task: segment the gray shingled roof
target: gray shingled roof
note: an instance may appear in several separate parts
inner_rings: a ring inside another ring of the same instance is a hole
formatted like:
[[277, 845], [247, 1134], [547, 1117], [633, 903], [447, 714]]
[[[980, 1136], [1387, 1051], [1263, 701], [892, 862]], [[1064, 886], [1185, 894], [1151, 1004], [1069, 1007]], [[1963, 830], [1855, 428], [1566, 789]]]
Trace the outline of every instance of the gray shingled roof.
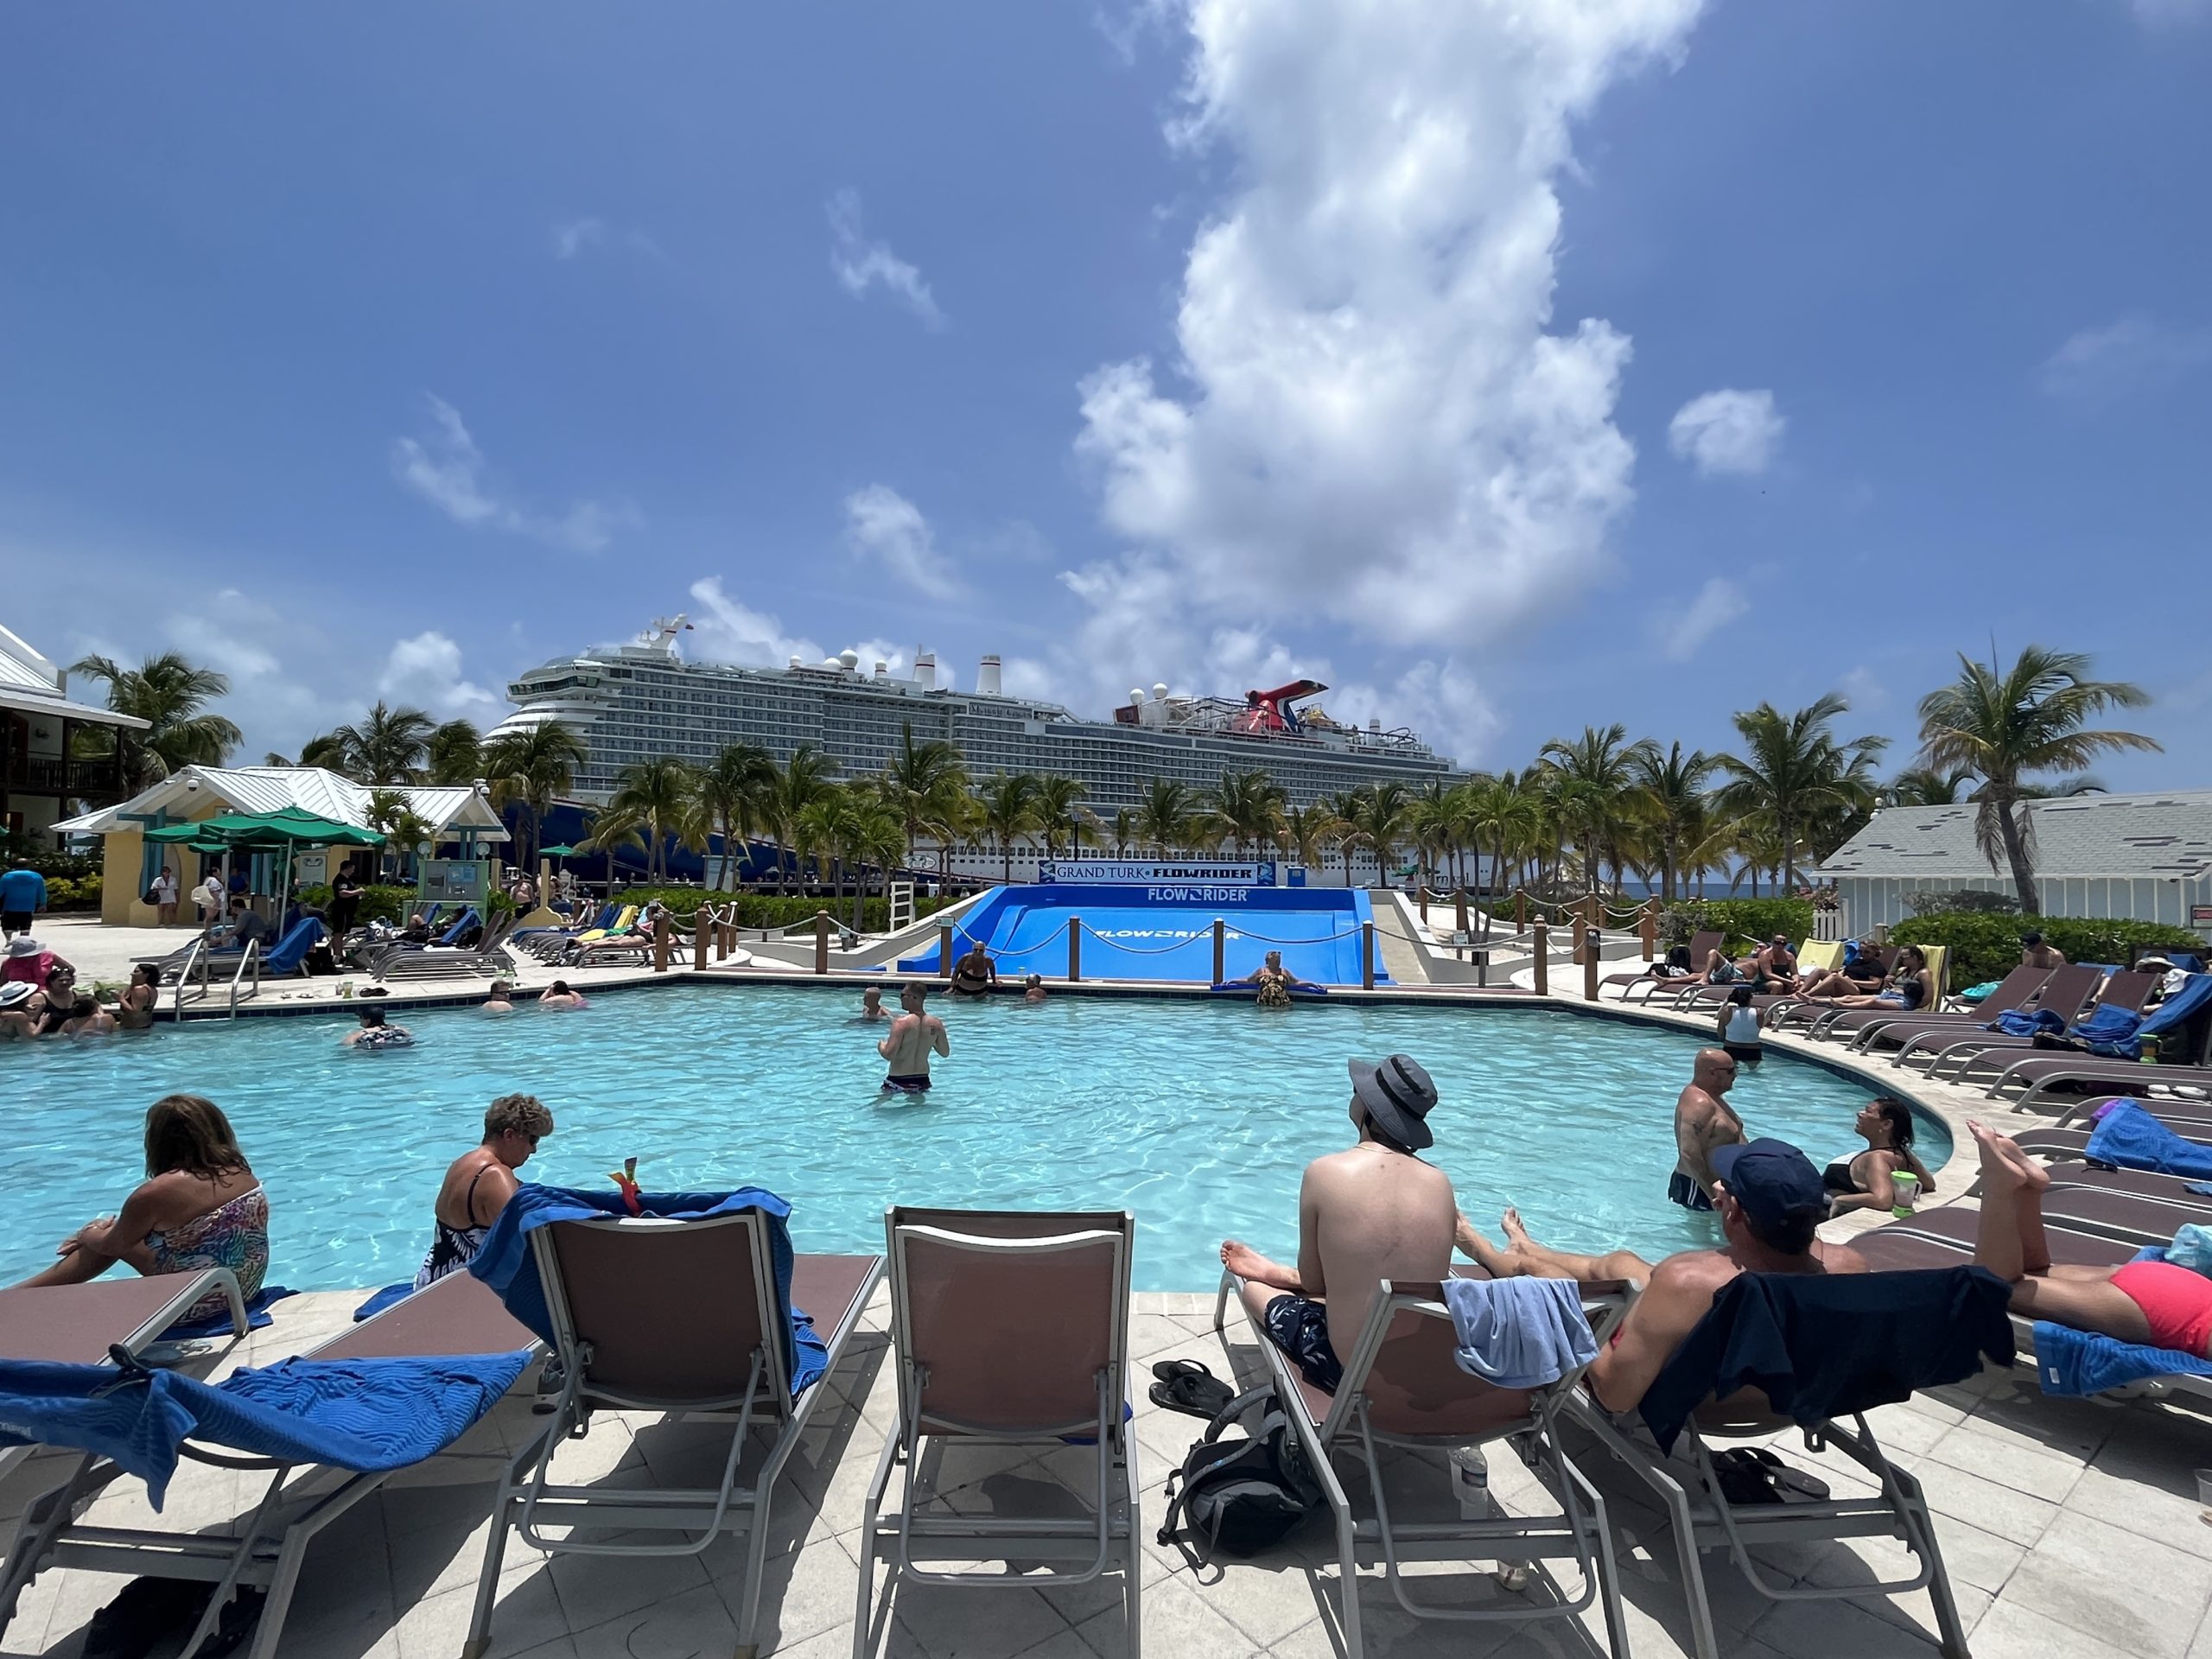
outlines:
[[[2152, 877], [2169, 879], [2202, 874], [2212, 861], [2212, 791], [2182, 791], [2164, 793], [2073, 797], [2031, 803], [2037, 846], [2035, 866], [2037, 877]], [[1993, 874], [1974, 843], [1975, 804], [1883, 808], [1852, 840], [1819, 867], [1825, 876], [1986, 878]]]

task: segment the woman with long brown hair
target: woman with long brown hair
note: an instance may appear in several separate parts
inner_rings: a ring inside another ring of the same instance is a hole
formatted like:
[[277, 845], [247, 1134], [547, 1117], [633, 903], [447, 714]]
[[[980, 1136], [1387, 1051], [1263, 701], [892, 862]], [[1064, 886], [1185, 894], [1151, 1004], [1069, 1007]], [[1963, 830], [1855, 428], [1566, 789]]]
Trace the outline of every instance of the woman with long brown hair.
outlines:
[[[148, 1276], [215, 1268], [230, 1269], [249, 1300], [262, 1288], [269, 1256], [267, 1200], [223, 1112], [211, 1100], [175, 1093], [156, 1102], [147, 1114], [143, 1140], [147, 1179], [127, 1198], [117, 1217], [94, 1218], [57, 1245], [57, 1262], [23, 1284], [45, 1287], [80, 1283], [97, 1278], [120, 1261]], [[203, 1299], [182, 1317], [195, 1318], [219, 1311], [226, 1300], [219, 1292]]]

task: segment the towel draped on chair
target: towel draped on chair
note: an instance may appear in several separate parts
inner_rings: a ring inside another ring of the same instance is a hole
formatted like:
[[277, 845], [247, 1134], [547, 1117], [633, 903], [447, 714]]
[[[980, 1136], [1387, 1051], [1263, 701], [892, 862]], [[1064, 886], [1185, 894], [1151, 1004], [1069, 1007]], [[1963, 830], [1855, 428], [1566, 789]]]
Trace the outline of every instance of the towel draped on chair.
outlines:
[[321, 1464], [363, 1472], [409, 1467], [443, 1450], [489, 1410], [515, 1382], [532, 1355], [521, 1351], [505, 1354], [331, 1361], [291, 1358], [265, 1368], [242, 1370], [214, 1386], [173, 1371], [34, 1362], [0, 1362], [0, 1445], [66, 1446], [107, 1458], [146, 1482], [151, 1505], [158, 1511], [187, 1438], [284, 1463]]
[[[632, 1214], [620, 1192], [589, 1192], [525, 1184], [508, 1200], [467, 1269], [499, 1295], [515, 1319], [550, 1344], [556, 1339], [528, 1234], [550, 1223], [620, 1217]], [[791, 1205], [766, 1189], [749, 1187], [721, 1193], [637, 1193], [638, 1215], [667, 1220], [703, 1219], [747, 1210], [757, 1211], [767, 1219], [778, 1298], [786, 1314], [789, 1344], [785, 1357], [794, 1396], [806, 1389], [826, 1369], [827, 1348], [807, 1314], [789, 1302], [794, 1256], [786, 1224]], [[700, 1294], [739, 1294], [738, 1287], [700, 1286]]]
[[2212, 1148], [2185, 1139], [2139, 1106], [2120, 1102], [2103, 1111], [2082, 1154], [2090, 1163], [2199, 1179], [2212, 1177]]
[[1489, 1281], [1451, 1279], [1443, 1283], [1443, 1300], [1451, 1313], [1455, 1332], [1454, 1362], [1459, 1369], [1505, 1390], [1543, 1388], [1594, 1360], [1599, 1351], [1580, 1301], [1580, 1288], [1571, 1281], [1523, 1276]]

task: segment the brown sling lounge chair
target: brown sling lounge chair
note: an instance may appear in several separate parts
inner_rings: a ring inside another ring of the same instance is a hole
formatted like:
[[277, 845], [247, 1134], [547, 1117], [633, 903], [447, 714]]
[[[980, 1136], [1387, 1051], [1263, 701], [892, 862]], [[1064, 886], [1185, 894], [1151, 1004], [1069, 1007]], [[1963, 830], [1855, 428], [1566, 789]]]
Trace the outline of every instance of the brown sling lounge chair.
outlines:
[[1825, 1027], [1825, 1035], [1853, 1034], [1852, 1049], [1864, 1052], [1876, 1045], [1900, 1046], [1927, 1033], [1939, 1039], [1986, 1026], [2002, 1014], [2024, 1007], [2037, 998], [2056, 970], [2022, 966], [2012, 969], [1991, 994], [1975, 1007], [1948, 1011], [1934, 1010], [1906, 1014], [1878, 1010], [1857, 1010]]
[[1687, 974], [1661, 977], [1655, 970], [1664, 963], [1654, 963], [1637, 973], [1609, 975], [1600, 981], [1601, 994], [1605, 986], [1618, 985], [1629, 988], [1622, 992], [1622, 1001], [1627, 1001], [1633, 988], [1643, 987], [1643, 995], [1637, 1000], [1647, 1001], [1662, 991], [1678, 991], [1693, 983], [1701, 982], [1708, 957], [1724, 944], [1724, 934], [1719, 931], [1699, 931], [1693, 935], [1688, 946], [1691, 967]]
[[[887, 1603], [902, 1583], [1028, 1590], [1087, 1584], [1112, 1571], [1121, 1574], [1128, 1653], [1140, 1652], [1141, 1559], [1135, 1446], [1125, 1409], [1133, 1218], [1128, 1212], [1050, 1213], [893, 1209], [886, 1213], [897, 1383], [895, 1418], [868, 1489], [859, 1543], [859, 1585], [854, 1639], [856, 1659], [869, 1654], [877, 1556], [888, 1556]], [[1072, 1440], [1094, 1451], [1096, 1482], [1088, 1512], [1007, 1516], [953, 1514], [916, 1493], [917, 1479], [931, 1452], [964, 1443], [1056, 1446]], [[923, 1561], [1006, 1561], [1007, 1570], [923, 1568]], [[1031, 1562], [1070, 1563], [1046, 1572], [1021, 1572]], [[900, 1488], [887, 1510], [885, 1502], [895, 1473]]]
[[[2071, 965], [2056, 970], [2034, 1008], [2059, 1014], [2070, 1026], [2104, 1005], [2139, 1012], [2160, 976], [2126, 971], [2101, 976], [2094, 968]], [[1984, 1031], [1961, 1034], [1954, 1042], [1932, 1041], [1918, 1046], [1917, 1058], [1925, 1060], [1926, 1075], [1964, 1083], [1975, 1070], [2001, 1072], [2016, 1055], [2037, 1050], [2034, 1039]], [[2069, 1009], [2073, 988], [2068, 976], [2085, 972], [2092, 976], [2091, 992]], [[1902, 1052], [1896, 1063], [1912, 1064]]]
[[[187, 1444], [182, 1457], [222, 1468], [269, 1472], [270, 1479], [257, 1506], [229, 1529], [210, 1532], [80, 1523], [75, 1517], [121, 1471], [96, 1454], [84, 1453], [67, 1483], [38, 1500], [25, 1516], [0, 1589], [0, 1629], [13, 1614], [20, 1592], [46, 1567], [211, 1583], [216, 1589], [181, 1654], [188, 1659], [213, 1633], [235, 1587], [261, 1587], [266, 1591], [247, 1659], [276, 1659], [286, 1615], [308, 1548], [324, 1529], [383, 1486], [391, 1473], [339, 1471], [236, 1454], [201, 1452]], [[301, 1357], [317, 1361], [415, 1358], [514, 1352], [538, 1346], [534, 1337], [510, 1318], [489, 1289], [463, 1272], [442, 1279]]]
[[[1248, 1319], [1284, 1410], [1334, 1516], [1345, 1659], [1363, 1659], [1357, 1567], [1361, 1550], [1381, 1557], [1386, 1581], [1400, 1607], [1415, 1618], [1510, 1628], [1533, 1620], [1575, 1617], [1594, 1601], [1601, 1602], [1611, 1653], [1624, 1659], [1629, 1650], [1604, 1499], [1561, 1445], [1556, 1426], [1582, 1375], [1579, 1366], [1550, 1386], [1532, 1389], [1502, 1389], [1457, 1367], [1455, 1328], [1439, 1282], [1398, 1284], [1383, 1281], [1333, 1395], [1308, 1384], [1255, 1318]], [[1503, 1441], [1513, 1443], [1561, 1509], [1558, 1516], [1511, 1515], [1498, 1507], [1487, 1515], [1441, 1521], [1393, 1520], [1385, 1493], [1380, 1447], [1395, 1446], [1435, 1453], [1459, 1446]], [[1535, 1562], [1543, 1566], [1552, 1599], [1503, 1595], [1488, 1605], [1452, 1606], [1414, 1599], [1399, 1569], [1401, 1560]], [[1357, 1516], [1333, 1461], [1338, 1454], [1359, 1464], [1372, 1507], [1371, 1519]], [[1573, 1560], [1582, 1580], [1580, 1593], [1571, 1595], [1548, 1570], [1552, 1560]], [[1228, 1300], [1241, 1281], [1225, 1274], [1216, 1301], [1216, 1329], [1224, 1325]], [[1624, 1311], [1617, 1304], [1594, 1332], [1602, 1345]]]
[[[823, 1376], [793, 1397], [790, 1348], [766, 1217], [755, 1209], [690, 1219], [618, 1217], [550, 1222], [528, 1234], [554, 1332], [563, 1386], [540, 1433], [515, 1455], [499, 1493], [464, 1659], [476, 1659], [486, 1649], [507, 1531], [545, 1552], [629, 1556], [701, 1554], [724, 1534], [747, 1534], [747, 1581], [737, 1619], [739, 1659], [754, 1655], [772, 1489], [822, 1401], [837, 1401], [826, 1379], [836, 1369], [883, 1269], [880, 1256], [796, 1255], [791, 1271], [789, 1305], [810, 1315], [829, 1351]], [[556, 1484], [550, 1465], [561, 1442], [588, 1432], [592, 1414], [598, 1409], [722, 1414], [734, 1419], [729, 1451], [718, 1486], [702, 1489]], [[740, 1462], [756, 1427], [774, 1437], [750, 1485], [741, 1480]], [[601, 1541], [607, 1535], [658, 1532], [682, 1534], [671, 1541]]]

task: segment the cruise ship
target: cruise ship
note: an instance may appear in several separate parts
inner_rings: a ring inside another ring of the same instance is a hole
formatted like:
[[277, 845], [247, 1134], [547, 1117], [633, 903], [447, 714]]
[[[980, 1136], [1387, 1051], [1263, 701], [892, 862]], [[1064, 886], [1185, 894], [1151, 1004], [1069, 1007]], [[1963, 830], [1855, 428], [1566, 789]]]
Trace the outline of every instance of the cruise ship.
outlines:
[[632, 644], [550, 661], [519, 676], [507, 689], [516, 709], [494, 733], [558, 719], [579, 734], [588, 757], [575, 779], [575, 794], [588, 804], [603, 803], [624, 766], [666, 755], [704, 766], [728, 743], [758, 744], [782, 764], [803, 745], [819, 749], [845, 779], [880, 773], [910, 726], [917, 741], [944, 740], [957, 747], [975, 777], [1001, 772], [1065, 775], [1081, 780], [1094, 813], [1135, 806], [1153, 779], [1169, 779], [1200, 790], [1216, 785], [1224, 772], [1264, 769], [1294, 807], [1329, 794], [1389, 780], [1414, 789], [1458, 774], [1410, 730], [1342, 725], [1306, 701], [1327, 689], [1310, 679], [1232, 699], [1172, 695], [1165, 683], [1135, 690], [1108, 721], [1082, 719], [1060, 705], [1002, 693], [999, 657], [983, 657], [972, 692], [938, 685], [935, 654], [918, 650], [911, 675], [896, 675], [880, 660], [865, 666], [853, 652], [812, 664], [794, 657], [780, 670], [685, 660], [677, 644], [688, 624], [682, 616], [657, 621]]

